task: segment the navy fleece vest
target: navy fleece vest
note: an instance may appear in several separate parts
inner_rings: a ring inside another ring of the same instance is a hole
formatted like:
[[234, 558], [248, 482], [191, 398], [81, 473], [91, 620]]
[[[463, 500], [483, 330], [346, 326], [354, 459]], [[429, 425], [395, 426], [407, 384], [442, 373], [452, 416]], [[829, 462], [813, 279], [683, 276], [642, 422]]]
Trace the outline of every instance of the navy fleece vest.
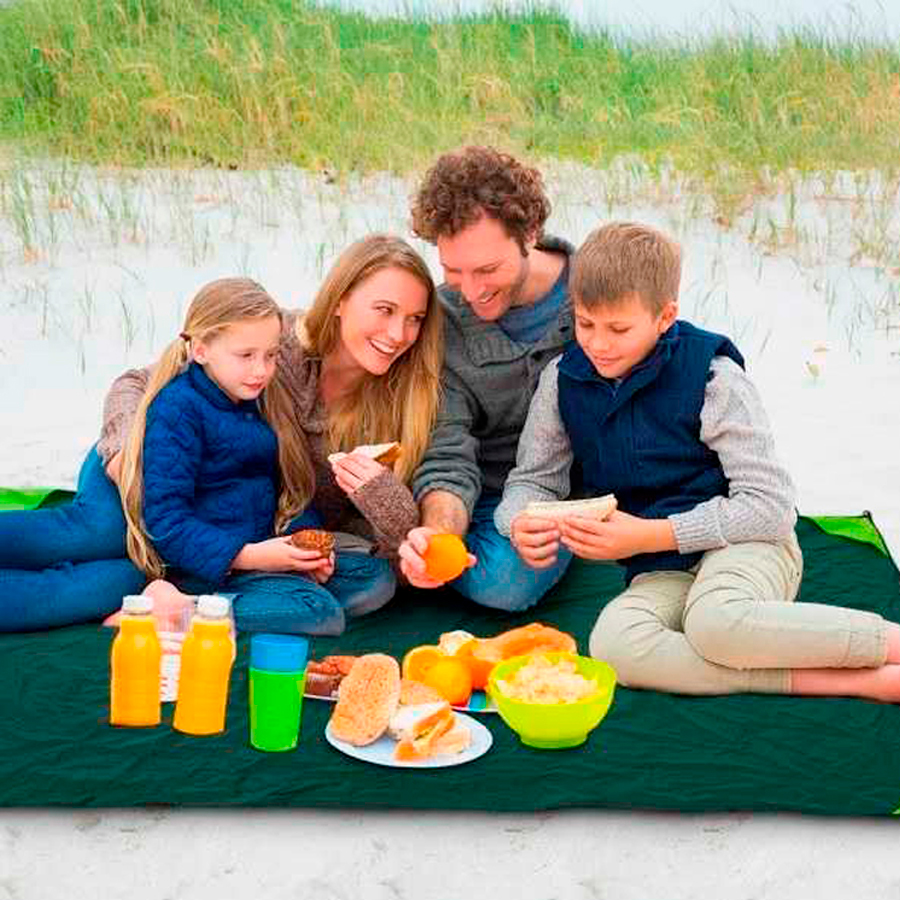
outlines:
[[[700, 441], [700, 418], [712, 357], [724, 354], [743, 367], [743, 357], [727, 337], [702, 330], [684, 321], [677, 321], [659, 340], [651, 354], [619, 382], [601, 377], [577, 343], [570, 343], [559, 362], [559, 410], [575, 455], [582, 468], [586, 496], [615, 493], [621, 510], [645, 518], [661, 518], [688, 510], [711, 497], [728, 494], [728, 484], [716, 454]], [[627, 582], [640, 572], [688, 569], [699, 560], [700, 554], [680, 554], [675, 551], [640, 555], [624, 560]]]

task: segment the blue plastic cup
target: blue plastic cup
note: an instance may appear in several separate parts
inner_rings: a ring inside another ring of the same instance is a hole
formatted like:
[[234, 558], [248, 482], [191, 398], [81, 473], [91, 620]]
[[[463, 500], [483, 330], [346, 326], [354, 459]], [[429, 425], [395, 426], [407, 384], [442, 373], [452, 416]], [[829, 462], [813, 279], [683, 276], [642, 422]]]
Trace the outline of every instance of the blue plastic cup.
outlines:
[[308, 639], [299, 636], [272, 634], [254, 634], [251, 638], [249, 676], [250, 727], [250, 744], [261, 751], [276, 752], [294, 749], [298, 743], [308, 650]]

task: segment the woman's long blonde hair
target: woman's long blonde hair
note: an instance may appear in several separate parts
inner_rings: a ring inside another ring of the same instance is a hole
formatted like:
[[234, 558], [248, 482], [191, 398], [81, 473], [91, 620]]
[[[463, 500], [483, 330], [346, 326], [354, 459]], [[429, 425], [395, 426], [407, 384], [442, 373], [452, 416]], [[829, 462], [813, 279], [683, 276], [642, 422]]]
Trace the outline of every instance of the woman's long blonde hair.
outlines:
[[[143, 448], [148, 407], [166, 384], [186, 369], [190, 361], [190, 342], [196, 340], [207, 342], [231, 325], [244, 321], [275, 317], [281, 322], [282, 312], [269, 294], [256, 282], [245, 278], [223, 278], [207, 284], [196, 294], [187, 311], [182, 334], [165, 348], [152, 373], [124, 448], [120, 482], [120, 492], [127, 525], [127, 550], [132, 561], [150, 577], [161, 577], [164, 566], [147, 533], [143, 517]], [[283, 428], [276, 421], [272, 425], [278, 439], [280, 472], [281, 476], [278, 519], [287, 519], [298, 513], [306, 506], [314, 491], [314, 473], [304, 434], [295, 429]]]
[[341, 319], [337, 314], [339, 304], [357, 285], [380, 270], [396, 268], [408, 272], [420, 281], [427, 291], [427, 307], [417, 340], [382, 376], [367, 374], [352, 393], [328, 408], [329, 442], [332, 450], [348, 451], [361, 444], [400, 441], [403, 451], [394, 468], [397, 475], [404, 482], [409, 482], [428, 445], [440, 398], [440, 374], [443, 357], [442, 315], [434, 284], [425, 261], [409, 244], [395, 236], [375, 234], [354, 243], [343, 252], [327, 274], [309, 311], [298, 323], [298, 337], [310, 353], [323, 359], [339, 345]]

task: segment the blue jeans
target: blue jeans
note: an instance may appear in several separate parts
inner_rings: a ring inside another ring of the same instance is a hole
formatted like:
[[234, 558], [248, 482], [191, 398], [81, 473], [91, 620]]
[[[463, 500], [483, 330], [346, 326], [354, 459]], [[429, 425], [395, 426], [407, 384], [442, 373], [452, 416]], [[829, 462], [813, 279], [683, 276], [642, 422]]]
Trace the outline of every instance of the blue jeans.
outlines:
[[561, 547], [556, 564], [550, 568], [538, 570], [530, 568], [522, 561], [508, 539], [495, 529], [493, 514], [502, 497], [500, 493], [483, 491], [474, 508], [466, 540], [469, 551], [477, 557], [477, 565], [467, 570], [450, 584], [457, 591], [480, 605], [511, 612], [524, 610], [536, 604], [563, 576], [573, 555]]
[[76, 497], [67, 504], [46, 509], [0, 513], [0, 631], [30, 631], [100, 620], [120, 607], [123, 595], [141, 592], [147, 578], [127, 557], [125, 542], [126, 527], [117, 488], [107, 477], [96, 449], [92, 449], [80, 469]]
[[189, 576], [173, 576], [171, 580], [183, 591], [193, 594], [214, 592], [232, 599], [236, 627], [239, 631], [256, 632], [297, 633], [315, 635], [338, 635], [344, 631], [347, 618], [361, 616], [379, 609], [393, 597], [396, 587], [396, 578], [388, 562], [362, 553], [337, 552], [334, 575], [322, 586], [302, 575], [261, 572], [242, 572], [228, 577], [224, 584], [215, 587]]

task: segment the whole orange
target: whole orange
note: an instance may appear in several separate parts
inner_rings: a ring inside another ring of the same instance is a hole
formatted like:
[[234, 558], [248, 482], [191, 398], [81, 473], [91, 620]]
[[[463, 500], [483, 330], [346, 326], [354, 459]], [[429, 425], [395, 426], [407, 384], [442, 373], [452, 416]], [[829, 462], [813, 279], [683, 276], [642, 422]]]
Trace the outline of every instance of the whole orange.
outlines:
[[437, 662], [446, 657], [442, 650], [438, 647], [433, 645], [420, 645], [407, 652], [403, 659], [401, 669], [403, 678], [424, 683], [424, 677], [427, 671]]
[[445, 582], [455, 579], [465, 570], [467, 562], [467, 552], [465, 544], [457, 535], [449, 533], [440, 533], [431, 536], [426, 550], [423, 557], [425, 562], [427, 575], [435, 581]]
[[461, 706], [466, 704], [472, 691], [472, 680], [469, 668], [463, 661], [454, 657], [449, 657], [436, 662], [428, 668], [423, 677], [424, 683], [435, 690], [451, 704]]

